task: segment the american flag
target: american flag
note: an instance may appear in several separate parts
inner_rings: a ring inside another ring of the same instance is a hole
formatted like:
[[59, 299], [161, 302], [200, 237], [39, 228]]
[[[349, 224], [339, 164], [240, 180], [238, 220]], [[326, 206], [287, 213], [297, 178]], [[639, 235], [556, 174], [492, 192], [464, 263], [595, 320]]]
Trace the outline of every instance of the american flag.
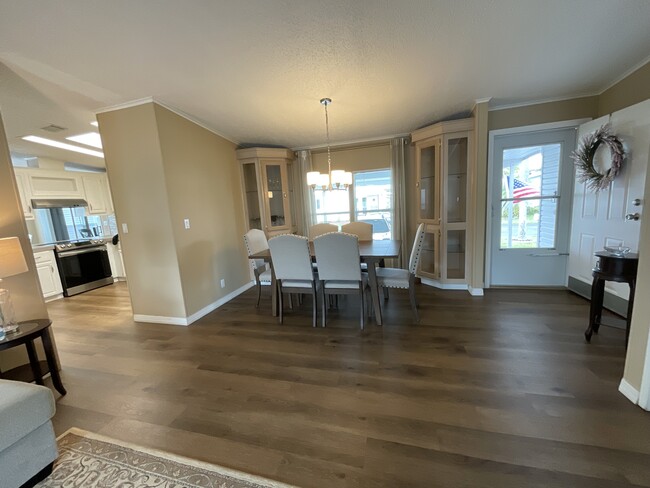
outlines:
[[[540, 192], [536, 189], [530, 186], [525, 182], [516, 178], [513, 178], [514, 183], [512, 187], [513, 191], [512, 198], [514, 199], [514, 203], [519, 203], [520, 199], [540, 196]], [[505, 178], [507, 178], [507, 183], [508, 193], [511, 186], [511, 177], [509, 176]]]

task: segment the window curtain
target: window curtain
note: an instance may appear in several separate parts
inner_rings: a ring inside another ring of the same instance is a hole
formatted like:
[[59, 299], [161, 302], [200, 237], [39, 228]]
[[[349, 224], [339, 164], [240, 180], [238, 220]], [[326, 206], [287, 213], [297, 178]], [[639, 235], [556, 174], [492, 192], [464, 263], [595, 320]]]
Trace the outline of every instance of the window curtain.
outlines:
[[311, 150], [301, 150], [296, 152], [296, 164], [299, 169], [299, 179], [298, 186], [301, 191], [301, 198], [303, 210], [302, 213], [302, 234], [307, 235], [311, 226], [315, 224], [315, 213], [314, 209], [315, 205], [314, 197], [313, 193], [307, 185], [307, 173], [312, 171], [312, 167]]
[[401, 241], [401, 246], [400, 255], [396, 262], [397, 267], [407, 268], [410, 250], [410, 244], [408, 240], [406, 213], [406, 180], [405, 167], [408, 150], [409, 138], [406, 137], [392, 138], [390, 142], [391, 152], [391, 168], [393, 192], [392, 200], [393, 210], [393, 239]]

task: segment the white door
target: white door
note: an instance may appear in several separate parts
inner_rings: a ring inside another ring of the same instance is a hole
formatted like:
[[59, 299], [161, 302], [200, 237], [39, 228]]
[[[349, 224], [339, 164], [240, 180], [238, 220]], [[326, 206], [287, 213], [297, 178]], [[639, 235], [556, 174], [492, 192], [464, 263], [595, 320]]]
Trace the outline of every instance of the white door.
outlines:
[[494, 137], [493, 150], [492, 220], [491, 227], [490, 286], [565, 286], [567, 277], [567, 258], [569, 250], [571, 207], [573, 183], [573, 165], [570, 155], [575, 146], [576, 128], [565, 128], [498, 136]]
[[[592, 269], [595, 263], [594, 253], [606, 246], [624, 245], [629, 247], [634, 251], [638, 251], [640, 220], [625, 220], [628, 214], [643, 214], [644, 186], [649, 157], [650, 141], [650, 101], [646, 101], [582, 125], [578, 133], [579, 137], [594, 131], [609, 121], [612, 126], [612, 132], [622, 140], [626, 154], [622, 170], [608, 189], [595, 193], [586, 189], [585, 184], [576, 181], [575, 188], [571, 244], [571, 254], [569, 262], [569, 275], [584, 282], [592, 284]], [[629, 289], [627, 284], [606, 282], [606, 290], [624, 299], [628, 299]], [[607, 169], [612, 162], [606, 149], [599, 149], [595, 156], [595, 164], [602, 171]]]

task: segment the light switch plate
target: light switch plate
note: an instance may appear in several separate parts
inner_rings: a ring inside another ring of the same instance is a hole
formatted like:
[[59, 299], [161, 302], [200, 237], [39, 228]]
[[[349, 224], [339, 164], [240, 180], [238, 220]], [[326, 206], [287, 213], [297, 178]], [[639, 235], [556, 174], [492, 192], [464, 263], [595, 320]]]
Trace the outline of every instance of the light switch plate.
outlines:
[[184, 228], [186, 229], [190, 229], [190, 219], [186, 218], [185, 220], [184, 218]]
[[127, 223], [123, 223], [121, 224], [122, 226], [122, 230], [124, 234], [128, 234], [128, 228]]

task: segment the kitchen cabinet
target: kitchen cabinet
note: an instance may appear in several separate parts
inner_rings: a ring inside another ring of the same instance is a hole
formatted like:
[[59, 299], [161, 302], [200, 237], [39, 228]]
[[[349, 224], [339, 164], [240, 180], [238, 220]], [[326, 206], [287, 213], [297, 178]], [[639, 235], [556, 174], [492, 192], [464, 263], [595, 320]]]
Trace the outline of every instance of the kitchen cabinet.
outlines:
[[107, 183], [107, 179], [105, 174], [83, 174], [81, 178], [84, 190], [85, 199], [88, 204], [87, 210], [88, 214], [108, 214], [113, 212], [111, 199]]
[[287, 149], [277, 148], [249, 148], [237, 150], [237, 157], [240, 163], [242, 182], [243, 200], [246, 215], [247, 231], [254, 228], [264, 230], [268, 237], [279, 234], [296, 232], [299, 221], [295, 187], [296, 178], [293, 152]]
[[48, 250], [44, 251], [39, 251], [34, 253], [36, 268], [44, 298], [49, 301], [59, 298], [63, 295], [63, 289], [53, 250]]
[[109, 242], [107, 245], [108, 255], [113, 277], [115, 281], [126, 281], [126, 276], [125, 269], [123, 261], [122, 253], [120, 244], [114, 245]]
[[468, 234], [472, 231], [474, 223], [470, 221], [468, 209], [473, 205], [473, 194], [469, 189], [473, 176], [472, 172], [473, 142], [473, 119], [463, 119], [439, 123], [413, 132], [411, 136], [415, 146], [416, 180], [416, 222], [425, 224], [425, 236], [421, 260], [418, 273], [424, 283], [445, 288], [467, 289], [468, 278], [471, 265]]
[[32, 220], [35, 218], [34, 213], [31, 202], [31, 193], [28, 180], [26, 174], [20, 172], [16, 172], [15, 176], [19, 194], [24, 217], [27, 220]]
[[85, 198], [80, 173], [69, 171], [45, 170], [37, 169], [39, 170], [25, 170], [27, 177], [32, 198]]

